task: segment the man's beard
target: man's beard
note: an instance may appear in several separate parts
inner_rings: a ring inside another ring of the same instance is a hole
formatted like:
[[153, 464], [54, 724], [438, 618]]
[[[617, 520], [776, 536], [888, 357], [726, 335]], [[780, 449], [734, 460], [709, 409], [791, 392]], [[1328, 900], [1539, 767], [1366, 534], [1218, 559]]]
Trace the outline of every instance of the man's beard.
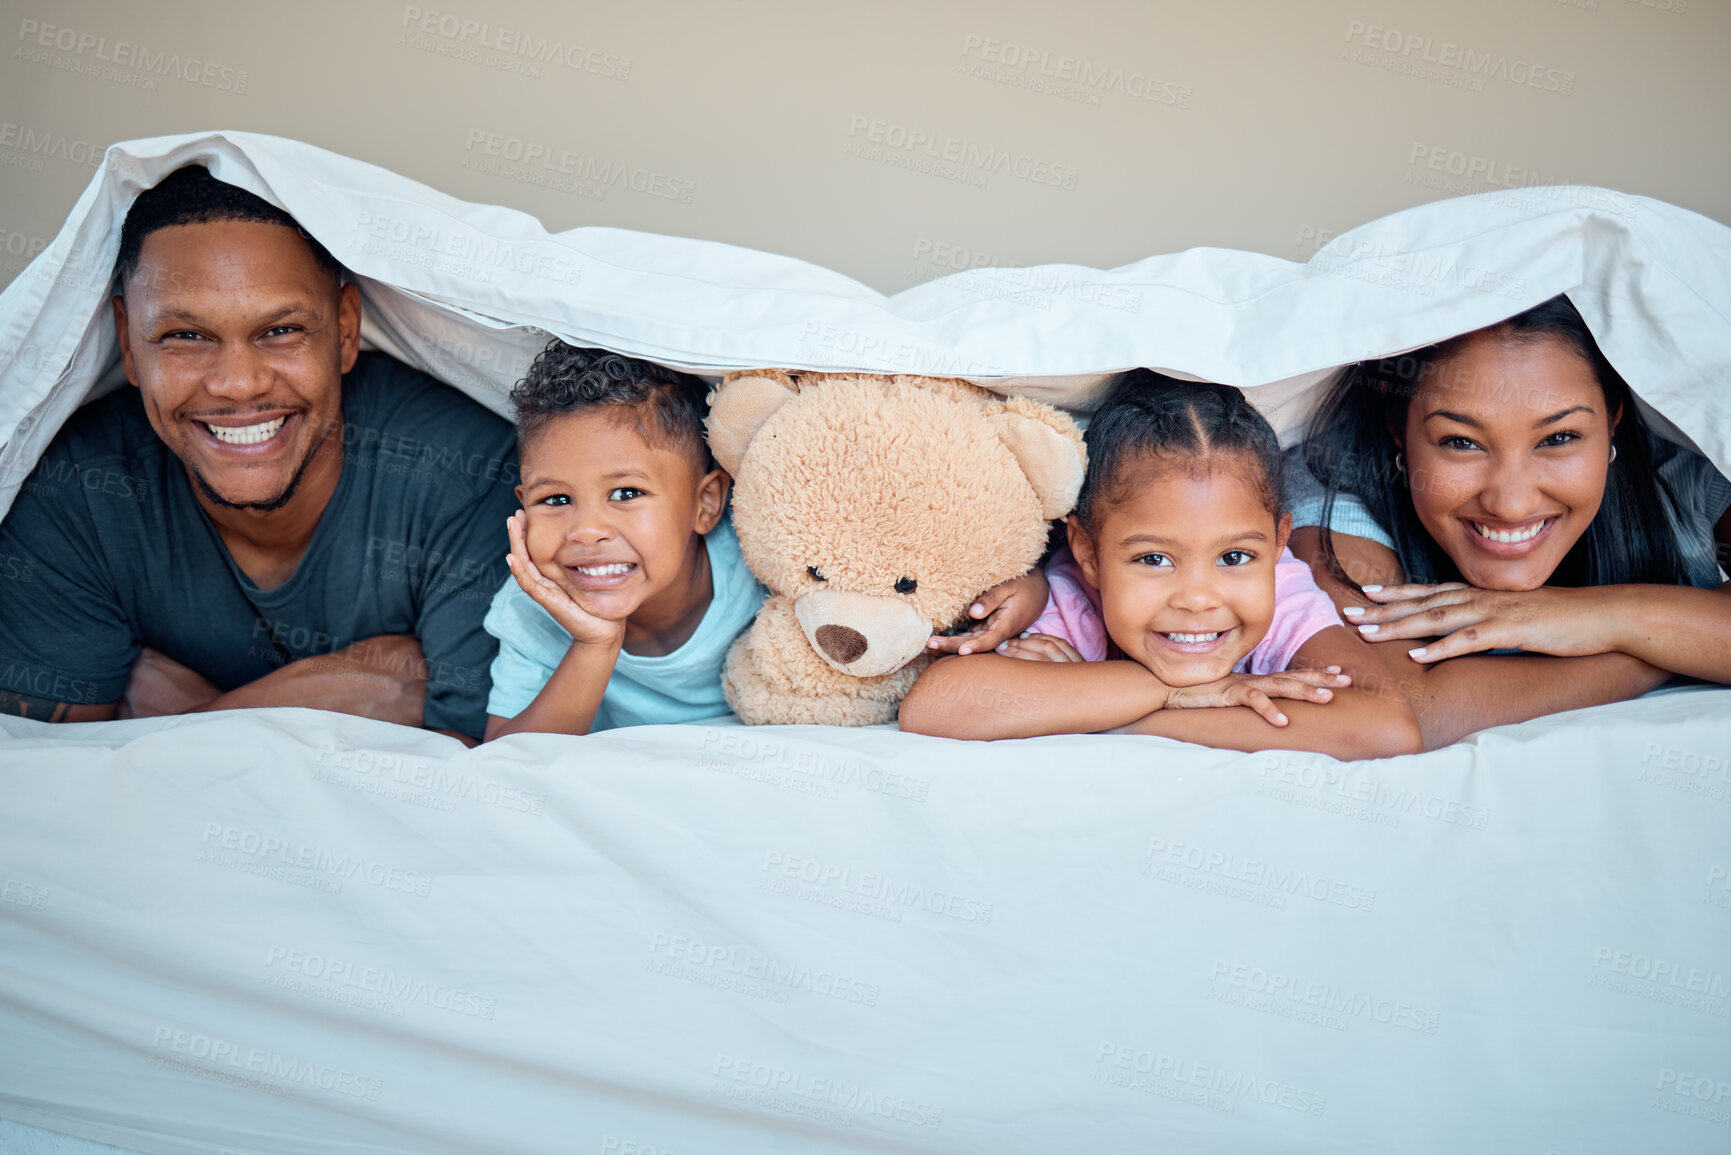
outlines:
[[283, 491], [275, 497], [263, 502], [236, 503], [223, 498], [196, 468], [188, 465], [188, 470], [203, 496], [213, 504], [226, 509], [271, 512], [282, 508], [292, 500], [307, 468], [323, 445], [323, 440], [311, 446]]

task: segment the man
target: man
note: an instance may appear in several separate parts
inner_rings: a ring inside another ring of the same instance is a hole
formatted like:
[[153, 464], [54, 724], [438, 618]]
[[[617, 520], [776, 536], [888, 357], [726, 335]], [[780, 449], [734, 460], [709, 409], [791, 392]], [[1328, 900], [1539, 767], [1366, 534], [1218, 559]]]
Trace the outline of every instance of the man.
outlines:
[[373, 716], [477, 739], [483, 732], [494, 642], [480, 623], [504, 576], [505, 520], [515, 509], [516, 460], [511, 426], [453, 390], [381, 354], [360, 355], [361, 300], [335, 259], [282, 211], [192, 165], [137, 198], [122, 229], [113, 312], [125, 374], [133, 386], [83, 408], [54, 439], [0, 528], [0, 557], [29, 579], [0, 584], [0, 711], [56, 722], [255, 706], [308, 706]]

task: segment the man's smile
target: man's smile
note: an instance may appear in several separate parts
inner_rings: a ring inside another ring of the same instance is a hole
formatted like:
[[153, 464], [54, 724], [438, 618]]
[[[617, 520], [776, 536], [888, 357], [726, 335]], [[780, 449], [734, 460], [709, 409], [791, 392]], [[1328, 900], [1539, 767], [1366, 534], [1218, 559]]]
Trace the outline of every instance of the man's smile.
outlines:
[[279, 446], [286, 445], [292, 440], [299, 426], [299, 412], [280, 412], [264, 418], [257, 413], [191, 419], [190, 424], [197, 430], [204, 445], [225, 456], [240, 454], [251, 457], [271, 453]]
[[254, 424], [242, 426], [227, 426], [205, 423], [210, 433], [223, 443], [238, 445], [253, 444], [269, 440], [283, 425], [286, 420], [286, 416]]

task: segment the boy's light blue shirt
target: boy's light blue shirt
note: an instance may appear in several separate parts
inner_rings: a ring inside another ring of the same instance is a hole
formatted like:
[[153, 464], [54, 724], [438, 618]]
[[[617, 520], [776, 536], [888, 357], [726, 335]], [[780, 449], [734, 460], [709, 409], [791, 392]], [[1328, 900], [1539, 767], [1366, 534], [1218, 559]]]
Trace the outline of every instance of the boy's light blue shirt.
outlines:
[[[744, 564], [729, 513], [704, 539], [712, 573], [712, 599], [694, 634], [674, 652], [659, 656], [640, 656], [620, 651], [591, 730], [595, 731], [630, 725], [690, 722], [729, 713], [721, 688], [722, 666], [731, 643], [749, 625], [768, 594]], [[491, 667], [492, 683], [487, 713], [504, 718], [514, 717], [532, 702], [573, 643], [569, 634], [510, 577], [496, 594], [482, 624], [499, 642], [499, 652]]]

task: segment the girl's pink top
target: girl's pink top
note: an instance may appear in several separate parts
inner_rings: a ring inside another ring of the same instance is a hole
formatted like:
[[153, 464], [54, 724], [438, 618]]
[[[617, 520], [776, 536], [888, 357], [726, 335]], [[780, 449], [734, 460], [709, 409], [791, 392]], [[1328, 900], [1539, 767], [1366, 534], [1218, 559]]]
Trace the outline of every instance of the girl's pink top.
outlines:
[[[1302, 645], [1321, 630], [1343, 624], [1333, 603], [1314, 582], [1309, 567], [1284, 549], [1275, 569], [1275, 613], [1266, 635], [1234, 668], [1234, 672], [1262, 675], [1286, 670]], [[1108, 640], [1100, 609], [1099, 591], [1089, 583], [1067, 547], [1061, 548], [1044, 566], [1050, 589], [1047, 606], [1028, 632], [1054, 636], [1069, 642], [1086, 660], [1099, 661], [1107, 656]]]

